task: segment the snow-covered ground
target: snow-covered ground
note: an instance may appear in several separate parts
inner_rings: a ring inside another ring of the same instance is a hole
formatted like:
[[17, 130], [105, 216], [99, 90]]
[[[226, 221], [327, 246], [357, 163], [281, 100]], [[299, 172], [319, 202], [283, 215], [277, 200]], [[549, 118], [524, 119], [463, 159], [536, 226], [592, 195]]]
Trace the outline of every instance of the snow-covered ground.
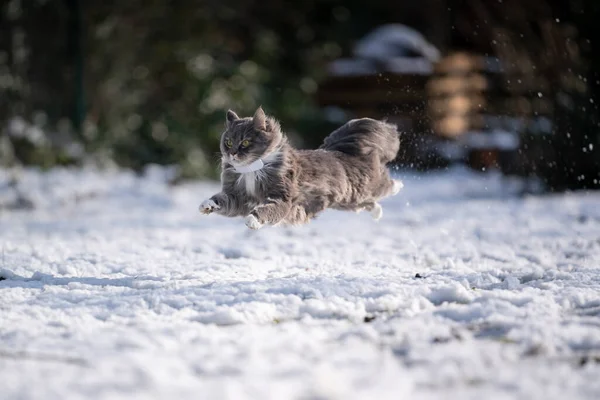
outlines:
[[[509, 193], [512, 186], [494, 175], [477, 175], [461, 170], [429, 175], [400, 174], [406, 188], [397, 197], [384, 201], [384, 218], [376, 224], [367, 214], [328, 212], [306, 227], [247, 230], [242, 221], [198, 214], [197, 205], [218, 188], [214, 183], [200, 183], [168, 188], [158, 168], [143, 180], [128, 173], [55, 170], [46, 175], [25, 170], [16, 188], [37, 207], [29, 211], [0, 211], [0, 276], [6, 278], [0, 282], [0, 399], [401, 399], [459, 398], [464, 399], [551, 399], [600, 398], [600, 193], [582, 193], [523, 198]], [[0, 199], [10, 200], [7, 171], [0, 171]]]

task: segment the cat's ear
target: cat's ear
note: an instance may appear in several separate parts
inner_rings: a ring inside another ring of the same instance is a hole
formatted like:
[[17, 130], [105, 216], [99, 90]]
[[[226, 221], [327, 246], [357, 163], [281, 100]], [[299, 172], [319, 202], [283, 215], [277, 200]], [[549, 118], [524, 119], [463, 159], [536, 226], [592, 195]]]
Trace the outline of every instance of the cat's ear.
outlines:
[[253, 125], [255, 129], [265, 131], [267, 126], [266, 116], [261, 106], [256, 111], [253, 117]]
[[239, 119], [238, 115], [233, 111], [232, 110], [228, 110], [226, 114], [226, 123], [228, 126], [234, 121]]

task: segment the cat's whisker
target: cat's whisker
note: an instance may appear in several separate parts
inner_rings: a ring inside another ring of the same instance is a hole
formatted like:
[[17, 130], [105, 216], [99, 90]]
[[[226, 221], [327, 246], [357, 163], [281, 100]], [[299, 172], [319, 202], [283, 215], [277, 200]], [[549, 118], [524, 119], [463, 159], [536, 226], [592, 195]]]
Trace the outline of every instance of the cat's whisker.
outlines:
[[212, 162], [213, 162], [215, 166], [219, 166], [221, 164], [223, 157], [222, 153], [220, 152], [218, 152], [213, 154], [213, 158]]

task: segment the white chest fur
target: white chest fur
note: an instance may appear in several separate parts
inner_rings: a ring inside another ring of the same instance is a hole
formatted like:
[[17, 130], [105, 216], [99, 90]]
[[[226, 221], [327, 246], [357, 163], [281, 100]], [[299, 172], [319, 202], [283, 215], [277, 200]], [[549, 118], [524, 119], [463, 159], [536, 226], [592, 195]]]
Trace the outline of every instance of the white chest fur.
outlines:
[[238, 184], [243, 186], [248, 194], [253, 197], [256, 196], [259, 182], [262, 176], [262, 171], [257, 171], [249, 172], [241, 174], [238, 180]]
[[258, 186], [260, 182], [264, 176], [264, 170], [248, 172], [241, 174], [236, 183], [241, 186], [245, 189], [247, 194], [255, 198], [258, 193]]
[[265, 157], [261, 160], [261, 168], [253, 171], [240, 173], [240, 175], [237, 181], [237, 185], [242, 185], [245, 189], [248, 195], [253, 197], [257, 197], [258, 192], [258, 188], [260, 181], [266, 178], [267, 172], [271, 167], [271, 163], [279, 158], [281, 154], [278, 150]]

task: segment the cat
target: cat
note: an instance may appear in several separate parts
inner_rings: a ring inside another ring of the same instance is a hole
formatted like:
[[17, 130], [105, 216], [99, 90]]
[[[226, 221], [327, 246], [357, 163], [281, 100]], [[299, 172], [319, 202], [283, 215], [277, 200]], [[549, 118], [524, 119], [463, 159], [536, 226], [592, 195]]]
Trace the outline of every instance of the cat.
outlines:
[[383, 212], [378, 199], [397, 194], [403, 185], [399, 180], [392, 180], [386, 165], [395, 158], [400, 146], [399, 135], [395, 125], [368, 118], [351, 120], [330, 134], [317, 150], [297, 150], [292, 147], [275, 119], [266, 115], [260, 106], [252, 117], [241, 118], [232, 110], [227, 111], [225, 129], [220, 142], [222, 191], [201, 203], [200, 212], [204, 214], [216, 213], [228, 217], [245, 216], [245, 224], [252, 229], [258, 229], [265, 225], [297, 225], [307, 223], [327, 208], [339, 210], [370, 211], [375, 220], [380, 220]]

